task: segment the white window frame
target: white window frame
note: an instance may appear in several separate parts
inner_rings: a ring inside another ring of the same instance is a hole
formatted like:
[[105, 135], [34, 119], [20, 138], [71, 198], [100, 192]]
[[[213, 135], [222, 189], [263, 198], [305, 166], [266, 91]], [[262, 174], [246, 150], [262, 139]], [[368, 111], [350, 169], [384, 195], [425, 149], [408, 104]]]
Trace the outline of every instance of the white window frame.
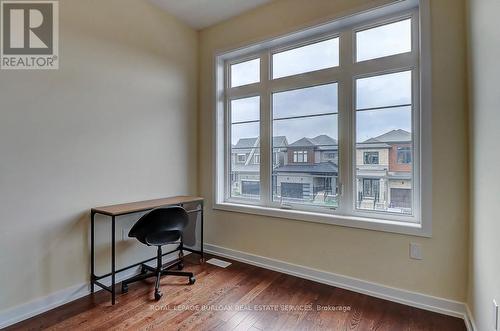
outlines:
[[296, 151], [293, 151], [293, 163], [308, 163], [308, 152], [305, 150], [300, 150]]
[[[353, 11], [352, 15], [344, 16], [324, 24], [235, 50], [217, 52], [215, 56], [215, 80], [216, 110], [214, 118], [215, 134], [215, 144], [214, 209], [345, 226], [429, 237], [432, 233], [432, 214], [431, 103], [430, 23], [429, 0], [404, 0], [374, 8], [366, 8], [361, 12]], [[291, 206], [272, 202], [272, 134], [271, 93], [336, 82], [339, 87], [339, 190], [342, 196], [340, 207], [335, 210], [308, 206], [297, 209]], [[412, 70], [413, 84], [413, 110], [412, 128], [413, 142], [412, 154], [413, 168], [413, 214], [409, 216], [384, 212], [359, 210], [355, 208], [355, 196], [357, 192], [355, 184], [355, 116], [354, 112], [355, 96], [355, 78]], [[260, 175], [261, 181], [260, 200], [250, 201], [235, 200], [227, 196], [229, 184], [227, 173], [230, 168], [230, 143], [227, 127], [231, 122], [227, 111], [229, 100], [260, 95], [261, 106], [260, 117]], [[324, 40], [340, 36], [340, 66], [271, 80], [272, 66], [270, 54]], [[355, 63], [355, 31], [402, 20], [412, 16], [412, 52]], [[229, 84], [229, 65], [253, 59], [261, 58], [261, 82], [229, 89], [223, 84]], [[342, 74], [345, 67], [350, 67], [349, 75]]]

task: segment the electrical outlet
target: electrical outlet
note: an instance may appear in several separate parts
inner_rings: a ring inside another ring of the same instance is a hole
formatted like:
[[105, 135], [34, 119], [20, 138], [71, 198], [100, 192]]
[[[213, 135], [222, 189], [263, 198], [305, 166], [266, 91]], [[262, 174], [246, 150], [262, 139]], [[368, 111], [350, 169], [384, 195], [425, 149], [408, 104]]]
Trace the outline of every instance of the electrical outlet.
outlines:
[[493, 318], [494, 318], [493, 322], [494, 330], [499, 330], [499, 322], [500, 324], [499, 317], [499, 306], [496, 300], [494, 298], [493, 303]]
[[410, 253], [409, 251], [410, 257], [411, 259], [422, 260], [423, 258], [422, 252], [422, 248], [420, 244], [416, 243], [410, 243]]

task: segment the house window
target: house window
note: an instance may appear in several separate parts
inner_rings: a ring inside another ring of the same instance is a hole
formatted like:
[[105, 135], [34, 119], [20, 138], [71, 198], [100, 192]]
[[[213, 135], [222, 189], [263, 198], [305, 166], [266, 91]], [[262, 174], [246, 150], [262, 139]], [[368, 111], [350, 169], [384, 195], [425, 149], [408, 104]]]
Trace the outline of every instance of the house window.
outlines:
[[260, 164], [260, 154], [255, 154], [254, 157], [254, 164]]
[[409, 147], [397, 147], [397, 163], [400, 164], [411, 164], [412, 160], [411, 153], [411, 148]]
[[335, 153], [333, 152], [324, 152], [323, 157], [324, 160], [327, 161], [331, 161], [335, 160]]
[[379, 152], [364, 152], [364, 164], [379, 164]]
[[379, 197], [380, 181], [379, 179], [365, 178], [364, 178], [362, 182], [363, 182], [362, 193], [362, 198], [366, 197], [371, 198], [378, 198]]
[[[280, 215], [288, 213], [290, 209], [311, 212], [315, 215], [338, 215], [344, 219], [348, 216], [358, 227], [361, 217], [400, 227], [402, 222], [421, 223], [422, 204], [420, 200], [423, 182], [428, 183], [421, 174], [421, 154], [429, 155], [429, 150], [421, 151], [420, 141], [425, 141], [429, 147], [428, 128], [421, 123], [429, 120], [429, 90], [420, 90], [430, 75], [426, 57], [421, 59], [422, 45], [428, 46], [427, 27], [422, 28], [418, 2], [403, 0], [397, 3], [375, 8], [371, 14], [351, 15], [319, 27], [218, 55], [216, 61], [216, 82], [217, 86], [216, 109], [216, 208], [244, 208], [245, 204], [257, 205]], [[232, 171], [238, 180], [253, 181], [252, 188], [246, 184], [245, 194], [238, 190], [229, 175]], [[412, 165], [407, 170], [404, 166], [396, 172], [390, 169], [393, 162]], [[254, 162], [250, 164], [238, 154], [254, 155]], [[237, 154], [236, 162], [230, 162], [230, 151]], [[363, 202], [368, 197], [378, 202], [370, 204]], [[385, 167], [362, 167], [377, 164], [388, 165]]]
[[307, 151], [294, 151], [293, 154], [293, 162], [296, 163], [307, 163], [308, 153]]
[[246, 154], [237, 154], [237, 163], [245, 163], [246, 161]]

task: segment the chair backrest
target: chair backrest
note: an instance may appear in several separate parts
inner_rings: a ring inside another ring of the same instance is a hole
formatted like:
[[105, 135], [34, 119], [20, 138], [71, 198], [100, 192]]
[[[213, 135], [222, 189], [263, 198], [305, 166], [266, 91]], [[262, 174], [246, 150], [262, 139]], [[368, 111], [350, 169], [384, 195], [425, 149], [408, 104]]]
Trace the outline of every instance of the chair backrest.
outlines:
[[128, 236], [137, 238], [141, 243], [147, 244], [146, 239], [149, 235], [161, 232], [170, 231], [179, 231], [181, 234], [188, 223], [188, 215], [184, 208], [176, 206], [172, 207], [160, 207], [152, 210], [140, 218], [131, 229]]

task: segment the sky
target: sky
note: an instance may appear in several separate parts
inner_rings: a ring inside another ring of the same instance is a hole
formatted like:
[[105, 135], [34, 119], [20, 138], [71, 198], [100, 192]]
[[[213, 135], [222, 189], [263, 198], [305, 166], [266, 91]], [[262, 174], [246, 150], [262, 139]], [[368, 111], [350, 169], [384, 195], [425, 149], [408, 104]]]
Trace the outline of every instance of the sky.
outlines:
[[[411, 132], [411, 106], [406, 106], [412, 103], [411, 71], [407, 71], [358, 79], [355, 84], [356, 89], [355, 109], [390, 107], [395, 108], [356, 111], [356, 139], [358, 143], [396, 129], [401, 129]], [[305, 137], [311, 138], [325, 133], [336, 140], [338, 133], [338, 84], [328, 84], [272, 94], [273, 136], [286, 136], [289, 144]], [[339, 65], [338, 37], [329, 40], [279, 53], [273, 54], [273, 78], [280, 77]], [[359, 61], [404, 52], [411, 51], [411, 24], [410, 19], [358, 32], [356, 41]], [[243, 121], [257, 121], [252, 123], [232, 124], [231, 136], [232, 144], [236, 144], [239, 139], [257, 137], [259, 133], [259, 96], [231, 101], [232, 123]], [[231, 66], [232, 85], [260, 81], [259, 72], [260, 59]], [[294, 119], [281, 119], [279, 118], [302, 116]], [[326, 114], [326, 115], [310, 117], [303, 116]]]

